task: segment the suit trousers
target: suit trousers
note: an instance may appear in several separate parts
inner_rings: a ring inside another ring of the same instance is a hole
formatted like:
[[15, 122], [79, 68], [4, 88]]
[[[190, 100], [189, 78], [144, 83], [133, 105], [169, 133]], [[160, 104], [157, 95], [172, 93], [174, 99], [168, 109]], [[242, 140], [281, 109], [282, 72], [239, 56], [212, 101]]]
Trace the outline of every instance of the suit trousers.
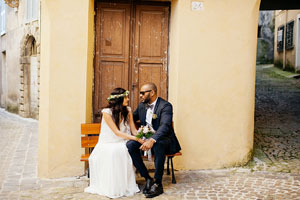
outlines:
[[[170, 141], [168, 139], [164, 139], [155, 142], [152, 148], [152, 152], [153, 152], [155, 156], [154, 160], [155, 168], [155, 173], [154, 177], [156, 182], [160, 183], [162, 182], [163, 172], [164, 170], [165, 156], [169, 150]], [[147, 178], [145, 179], [150, 178], [148, 171], [145, 165], [141, 156], [140, 149], [141, 144], [135, 141], [132, 140], [128, 141], [126, 145], [128, 149], [129, 154], [130, 154], [133, 161], [133, 163], [136, 168], [140, 173], [142, 177]]]

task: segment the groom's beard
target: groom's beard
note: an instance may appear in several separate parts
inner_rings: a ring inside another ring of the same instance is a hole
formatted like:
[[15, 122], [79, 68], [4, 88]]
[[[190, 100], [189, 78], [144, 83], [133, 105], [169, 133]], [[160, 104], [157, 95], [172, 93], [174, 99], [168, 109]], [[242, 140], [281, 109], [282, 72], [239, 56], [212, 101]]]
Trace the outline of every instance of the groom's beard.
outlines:
[[143, 103], [148, 104], [150, 102], [150, 98], [148, 97], [149, 98], [145, 98], [143, 102]]
[[145, 104], [148, 104], [150, 101], [150, 97], [148, 96], [144, 98], [142, 98], [142, 102]]

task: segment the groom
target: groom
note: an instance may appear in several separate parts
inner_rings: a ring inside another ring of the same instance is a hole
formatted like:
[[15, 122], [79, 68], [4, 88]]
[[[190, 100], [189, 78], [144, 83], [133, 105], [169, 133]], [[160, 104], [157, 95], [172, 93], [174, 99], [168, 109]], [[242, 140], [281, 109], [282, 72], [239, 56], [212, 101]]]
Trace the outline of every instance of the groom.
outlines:
[[[143, 192], [147, 198], [152, 198], [157, 196], [163, 193], [162, 179], [163, 175], [165, 159], [165, 154], [172, 154], [180, 151], [180, 146], [174, 132], [172, 125], [172, 120], [173, 114], [172, 105], [168, 102], [157, 96], [157, 86], [153, 83], [147, 83], [141, 87], [140, 94], [141, 102], [136, 110], [133, 114], [134, 121], [140, 121], [141, 125], [144, 126], [148, 124], [152, 126], [156, 132], [149, 140], [145, 141], [142, 145], [135, 141], [130, 140], [126, 144], [130, 155], [131, 155], [134, 165], [140, 173], [142, 177], [146, 178], [146, 183]], [[147, 169], [141, 157], [140, 150], [146, 151], [150, 149], [154, 152], [155, 158], [154, 162], [155, 164], [155, 172], [154, 179], [150, 177]]]

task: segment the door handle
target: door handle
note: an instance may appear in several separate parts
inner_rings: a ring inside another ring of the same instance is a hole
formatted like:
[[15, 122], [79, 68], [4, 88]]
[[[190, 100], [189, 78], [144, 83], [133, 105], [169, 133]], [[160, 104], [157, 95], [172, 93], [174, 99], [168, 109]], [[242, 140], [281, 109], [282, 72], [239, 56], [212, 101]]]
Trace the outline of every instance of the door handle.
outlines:
[[135, 83], [133, 83], [132, 86], [132, 90], [134, 90], [137, 84]]

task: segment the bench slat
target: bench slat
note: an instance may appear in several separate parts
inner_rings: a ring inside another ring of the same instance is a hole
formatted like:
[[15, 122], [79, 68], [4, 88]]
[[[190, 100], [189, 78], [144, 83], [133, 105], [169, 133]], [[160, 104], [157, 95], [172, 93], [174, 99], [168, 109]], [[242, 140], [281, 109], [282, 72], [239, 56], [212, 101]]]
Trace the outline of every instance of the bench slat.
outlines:
[[[183, 154], [180, 152], [178, 152], [174, 154], [167, 154], [166, 157], [172, 157], [176, 156], [180, 156]], [[142, 155], [144, 156], [140, 156], [143, 158], [147, 158], [149, 157]], [[154, 157], [154, 155], [151, 156]]]
[[88, 148], [95, 147], [98, 141], [99, 136], [95, 135], [93, 136], [87, 136], [81, 137], [81, 147], [84, 148]]
[[101, 128], [101, 124], [99, 123], [89, 123], [91, 124], [87, 123], [89, 124], [81, 124], [81, 133], [82, 135], [93, 134], [98, 134], [99, 136]]
[[183, 154], [180, 152], [178, 152], [174, 154], [169, 154], [165, 155], [168, 157], [175, 156], [181, 156]]
[[80, 161], [88, 161], [88, 159], [90, 155], [91, 154], [82, 154], [81, 157]]

